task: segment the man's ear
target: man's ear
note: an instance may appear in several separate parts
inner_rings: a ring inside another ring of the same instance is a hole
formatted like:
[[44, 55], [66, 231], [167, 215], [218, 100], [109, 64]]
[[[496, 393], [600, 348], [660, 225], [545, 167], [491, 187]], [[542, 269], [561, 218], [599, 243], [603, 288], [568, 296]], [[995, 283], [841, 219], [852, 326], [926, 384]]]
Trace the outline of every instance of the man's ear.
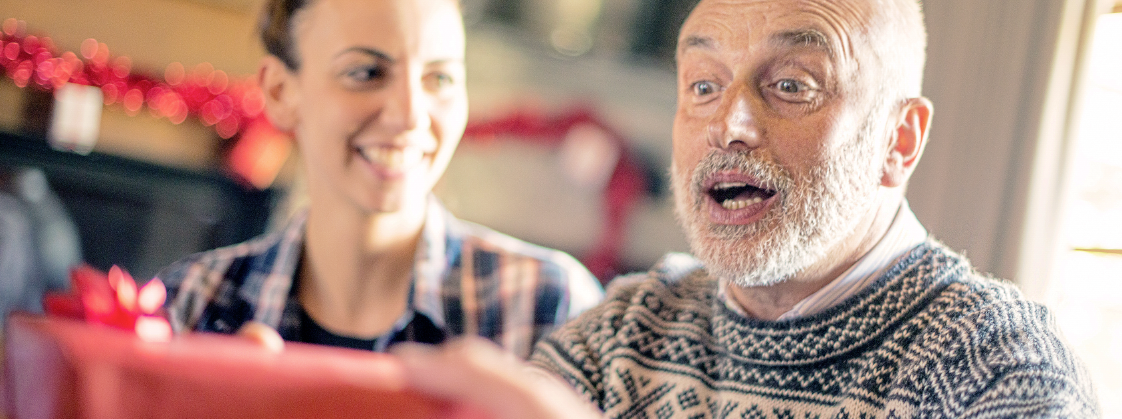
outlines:
[[297, 121], [296, 112], [299, 99], [297, 93], [295, 75], [281, 60], [274, 56], [268, 55], [262, 59], [257, 76], [257, 80], [264, 97], [264, 107], [266, 115], [275, 128], [281, 131], [290, 133], [294, 130]]
[[933, 106], [930, 100], [923, 97], [908, 99], [899, 110], [899, 119], [893, 133], [893, 138], [886, 157], [881, 184], [887, 187], [898, 187], [904, 185], [914, 170], [921, 156], [927, 141], [930, 123], [933, 111]]

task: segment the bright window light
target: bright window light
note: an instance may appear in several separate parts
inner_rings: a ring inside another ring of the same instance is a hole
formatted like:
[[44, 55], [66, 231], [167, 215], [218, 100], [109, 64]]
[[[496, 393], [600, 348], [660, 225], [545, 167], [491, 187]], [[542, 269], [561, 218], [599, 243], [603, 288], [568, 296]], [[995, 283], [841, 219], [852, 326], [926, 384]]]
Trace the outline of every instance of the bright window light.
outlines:
[[1058, 323], [1090, 369], [1098, 391], [1105, 418], [1122, 418], [1122, 349], [1122, 12], [1098, 17], [1087, 63], [1087, 76], [1083, 89], [1068, 186], [1061, 236], [1064, 246], [1057, 258], [1056, 275], [1051, 279], [1047, 296], [1049, 305], [1055, 309]]

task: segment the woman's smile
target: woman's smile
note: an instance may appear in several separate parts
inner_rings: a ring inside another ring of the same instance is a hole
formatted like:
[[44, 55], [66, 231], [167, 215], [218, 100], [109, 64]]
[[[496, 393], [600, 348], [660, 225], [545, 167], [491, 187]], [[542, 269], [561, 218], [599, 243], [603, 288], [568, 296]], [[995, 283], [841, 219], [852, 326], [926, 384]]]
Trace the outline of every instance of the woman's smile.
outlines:
[[376, 173], [382, 177], [391, 178], [403, 177], [407, 173], [420, 166], [431, 157], [430, 153], [417, 146], [362, 146], [356, 148], [356, 152], [367, 162], [374, 166]]

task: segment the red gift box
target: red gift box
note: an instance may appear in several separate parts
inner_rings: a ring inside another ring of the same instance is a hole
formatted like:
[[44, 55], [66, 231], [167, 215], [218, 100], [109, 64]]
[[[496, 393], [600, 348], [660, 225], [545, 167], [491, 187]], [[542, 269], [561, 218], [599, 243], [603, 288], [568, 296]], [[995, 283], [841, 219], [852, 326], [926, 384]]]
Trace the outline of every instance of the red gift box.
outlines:
[[283, 352], [272, 352], [244, 340], [224, 335], [197, 334], [178, 336], [168, 342], [147, 342], [130, 332], [71, 319], [13, 314], [5, 327], [4, 392], [10, 419], [71, 418], [109, 419], [146, 418], [411, 418], [481, 417], [449, 404], [402, 389], [392, 355], [288, 342]]

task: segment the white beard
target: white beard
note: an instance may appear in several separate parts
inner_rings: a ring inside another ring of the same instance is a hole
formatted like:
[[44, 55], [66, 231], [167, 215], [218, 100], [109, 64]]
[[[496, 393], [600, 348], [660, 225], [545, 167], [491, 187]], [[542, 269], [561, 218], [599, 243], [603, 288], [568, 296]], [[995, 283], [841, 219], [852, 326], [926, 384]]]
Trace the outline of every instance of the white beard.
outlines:
[[[672, 184], [676, 217], [686, 233], [693, 254], [704, 263], [710, 275], [743, 287], [768, 286], [787, 280], [822, 259], [829, 249], [853, 231], [865, 212], [871, 207], [881, 174], [881, 166], [875, 161], [883, 156], [876, 148], [871, 124], [866, 123], [853, 141], [849, 141], [837, 154], [796, 179], [783, 166], [763, 160], [757, 151], [736, 153], [714, 150], [701, 160], [689, 176], [672, 166]], [[728, 170], [740, 171], [759, 180], [764, 187], [778, 192], [778, 200], [761, 220], [747, 225], [726, 225], [709, 223], [704, 202], [711, 199], [701, 187], [710, 174]]]

